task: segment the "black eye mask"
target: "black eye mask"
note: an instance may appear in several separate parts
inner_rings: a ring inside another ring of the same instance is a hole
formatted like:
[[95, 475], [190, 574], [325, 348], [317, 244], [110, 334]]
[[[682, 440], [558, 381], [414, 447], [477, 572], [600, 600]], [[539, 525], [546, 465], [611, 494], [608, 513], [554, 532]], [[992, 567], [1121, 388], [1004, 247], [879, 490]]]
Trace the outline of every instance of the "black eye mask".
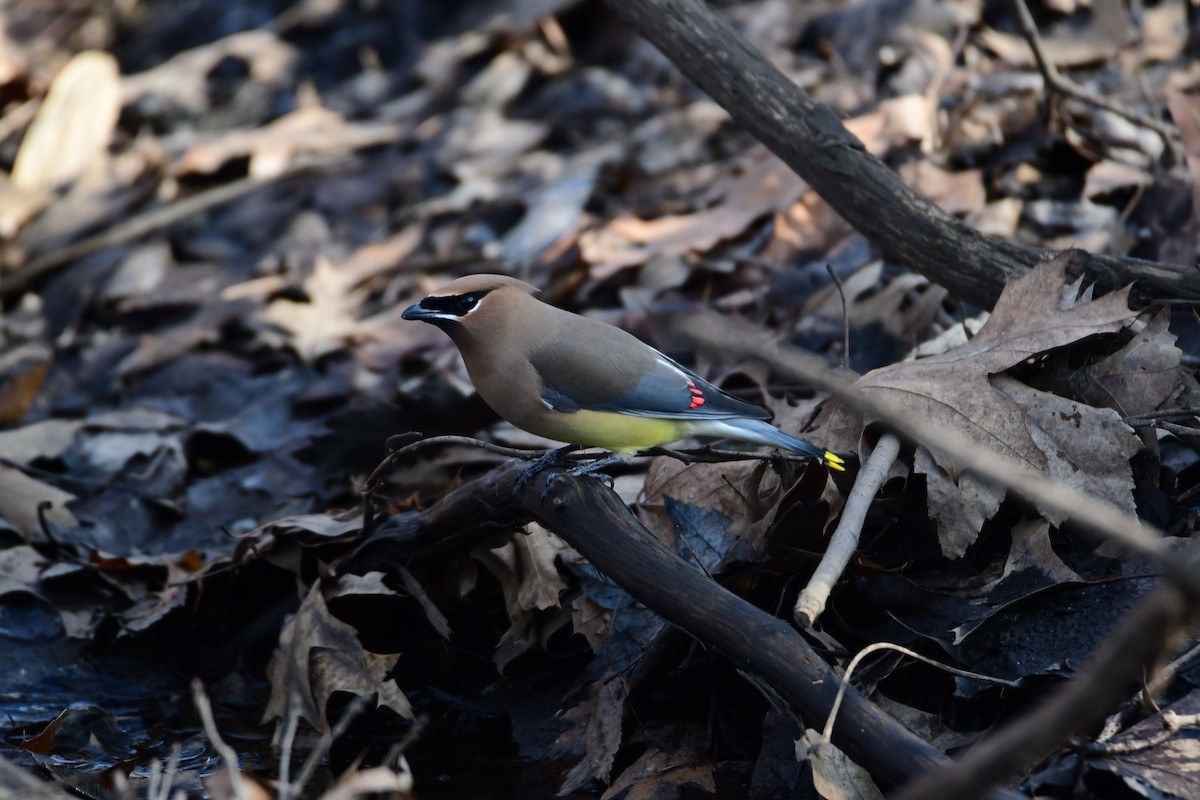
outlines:
[[427, 297], [420, 304], [423, 309], [462, 316], [468, 313], [477, 306], [479, 302], [488, 292], [483, 290], [465, 294], [437, 297]]

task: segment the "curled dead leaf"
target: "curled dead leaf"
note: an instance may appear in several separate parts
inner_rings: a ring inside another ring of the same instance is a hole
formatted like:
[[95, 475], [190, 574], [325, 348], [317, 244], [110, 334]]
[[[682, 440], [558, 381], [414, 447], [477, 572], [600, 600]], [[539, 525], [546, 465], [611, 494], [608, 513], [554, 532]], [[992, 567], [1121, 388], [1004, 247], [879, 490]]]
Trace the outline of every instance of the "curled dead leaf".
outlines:
[[17, 187], [28, 190], [54, 189], [77, 178], [86, 168], [103, 159], [116, 125], [120, 107], [120, 84], [116, 59], [107, 52], [85, 51], [73, 57], [54, 80], [42, 108], [38, 112], [18, 151], [13, 167], [12, 180]]
[[[1007, 286], [987, 322], [974, 338], [942, 354], [877, 369], [856, 382], [859, 389], [892, 406], [899, 417], [911, 416], [951, 428], [973, 440], [982, 451], [992, 450], [1086, 492], [1109, 499], [1132, 511], [1132, 474], [1127, 460], [1139, 447], [1136, 437], [1114, 412], [1035, 390], [1001, 374], [1033, 357], [1093, 335], [1118, 331], [1138, 316], [1128, 308], [1127, 288], [1096, 299], [1065, 280], [1067, 253], [1044, 263]], [[977, 535], [981, 525], [998, 507], [1004, 495], [999, 489], [920, 456], [916, 468], [928, 476], [930, 509], [938, 524], [942, 551], [949, 556], [961, 556]], [[829, 424], [831, 433], [844, 438], [830, 446], [851, 449], [862, 427], [839, 410]]]

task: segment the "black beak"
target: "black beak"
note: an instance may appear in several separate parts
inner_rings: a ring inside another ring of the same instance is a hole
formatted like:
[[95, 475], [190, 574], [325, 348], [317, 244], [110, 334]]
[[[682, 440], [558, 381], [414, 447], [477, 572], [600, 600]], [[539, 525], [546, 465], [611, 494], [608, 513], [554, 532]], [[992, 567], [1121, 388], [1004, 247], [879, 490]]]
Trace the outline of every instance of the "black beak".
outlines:
[[436, 315], [436, 313], [422, 307], [421, 303], [419, 302], [408, 307], [402, 314], [403, 320], [424, 320]]

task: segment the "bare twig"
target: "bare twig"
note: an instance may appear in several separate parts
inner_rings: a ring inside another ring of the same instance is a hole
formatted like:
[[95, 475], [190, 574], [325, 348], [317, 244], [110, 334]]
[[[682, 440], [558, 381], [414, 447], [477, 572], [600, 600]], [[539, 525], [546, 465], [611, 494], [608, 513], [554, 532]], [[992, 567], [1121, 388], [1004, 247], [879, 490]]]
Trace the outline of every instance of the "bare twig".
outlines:
[[899, 454], [900, 440], [889, 433], [882, 437], [857, 475], [836, 529], [825, 552], [812, 577], [799, 596], [793, 609], [793, 616], [800, 627], [811, 627], [824, 609], [832, 589], [844, 571], [857, 546], [866, 515], [876, 494], [886, 479], [890, 468]]
[[843, 318], [843, 341], [842, 368], [848, 372], [850, 368], [850, 323], [848, 315], [848, 304], [843, 281], [831, 265], [827, 263], [826, 269], [838, 292], [842, 304]]
[[[373, 497], [386, 471], [400, 458], [427, 447], [452, 444], [474, 447], [508, 457], [529, 461], [547, 456], [552, 451], [507, 447], [464, 435], [442, 435], [425, 437], [416, 431], [395, 435], [389, 439], [389, 448], [395, 442], [404, 442], [402, 446], [394, 447], [377, 466], [364, 483], [361, 493], [363, 499], [364, 537], [369, 536], [374, 526]], [[685, 463], [717, 463], [748, 460], [769, 461], [803, 461], [812, 457], [778, 452], [765, 453], [725, 450], [707, 447], [684, 450], [654, 447], [637, 452], [636, 457], [667, 456]], [[585, 460], [597, 457], [593, 452], [578, 453], [561, 453], [562, 458], [572, 460]]]
[[1175, 680], [1181, 670], [1200, 658], [1200, 644], [1197, 644], [1162, 668], [1156, 676], [1140, 691], [1107, 720], [1101, 732], [1096, 738], [1096, 743], [1103, 743], [1115, 736], [1131, 722], [1142, 714], [1147, 705], [1145, 697], [1158, 697]]
[[362, 697], [355, 695], [342, 713], [332, 729], [323, 734], [317, 744], [308, 755], [300, 771], [296, 776], [295, 787], [302, 789], [306, 786], [311, 779], [316, 768], [324, 758], [333, 742], [342, 735], [352, 722], [366, 708], [366, 702]]
[[1124, 742], [1107, 742], [1093, 744], [1086, 749], [1089, 754], [1107, 756], [1131, 754], [1159, 746], [1172, 738], [1185, 727], [1195, 727], [1200, 725], [1200, 714], [1181, 715], [1166, 710], [1160, 717], [1164, 728], [1157, 733], [1140, 739], [1134, 739]]
[[1124, 421], [1131, 426], [1155, 422], [1166, 419], [1195, 417], [1200, 414], [1200, 408], [1194, 407], [1180, 407], [1182, 408], [1156, 410], [1135, 415], [1125, 416]]
[[[148, 772], [148, 787], [146, 793], [147, 800], [170, 800], [174, 776], [177, 772], [181, 756], [181, 747], [177, 742], [172, 748], [165, 764], [157, 758], [152, 759]], [[115, 774], [124, 777], [121, 772]], [[129, 796], [135, 796], [131, 791]]]
[[295, 788], [290, 779], [290, 772], [292, 752], [299, 721], [300, 700], [298, 693], [293, 689], [289, 695], [289, 700], [284, 718], [284, 728], [280, 741], [280, 765], [279, 786], [277, 794], [277, 800], [291, 800]]
[[240, 769], [236, 752], [221, 737], [216, 727], [210, 702], [200, 680], [196, 678], [192, 682], [194, 704], [201, 717], [203, 727], [208, 738], [222, 758], [226, 770], [229, 776], [230, 786], [238, 800], [250, 800]]
[[[393, 436], [389, 441], [403, 441], [407, 443], [392, 450], [376, 468], [364, 483], [364, 492], [375, 491], [385, 470], [402, 457], [418, 450], [439, 445], [456, 444], [478, 448], [504, 456], [528, 461], [543, 457], [548, 451], [542, 449], [516, 448], [499, 445], [469, 436], [449, 434], [425, 437], [415, 432]], [[634, 457], [668, 456], [687, 464], [696, 463], [717, 463], [748, 460], [771, 461], [782, 458], [791, 461], [803, 461], [812, 457], [780, 452], [767, 453], [736, 450], [728, 450], [706, 446], [689, 449], [675, 449], [658, 446], [639, 451]], [[598, 457], [593, 450], [588, 452], [562, 454], [565, 460], [586, 460]]]
[[[400, 458], [427, 447], [450, 444], [458, 444], [475, 447], [509, 457], [529, 460], [544, 455], [545, 451], [539, 450], [509, 448], [472, 437], [457, 435], [424, 436], [418, 432], [409, 432], [390, 437], [388, 443], [390, 450], [364, 483], [360, 493], [363, 505], [363, 536], [370, 536], [374, 526], [374, 516], [373, 503], [374, 494], [386, 471]], [[392, 447], [396, 442], [405, 442], [402, 446]]]
[[1157, 425], [1158, 428], [1166, 432], [1174, 434], [1183, 437], [1194, 437], [1200, 435], [1200, 431], [1196, 427], [1181, 425], [1170, 421], [1162, 420]]
[[1043, 77], [1048, 94], [1056, 94], [1072, 98], [1109, 112], [1156, 133], [1171, 151], [1177, 152], [1181, 139], [1178, 129], [1130, 109], [1123, 105], [1089, 90], [1062, 74], [1050, 60], [1044, 48], [1034, 20], [1024, 0], [1012, 0], [1012, 4], [1023, 34], [1031, 48], [1039, 71]]
[[848, 664], [840, 682], [838, 692], [823, 729], [822, 738], [823, 743], [830, 743], [835, 721], [854, 671], [862, 660], [868, 655], [883, 650], [895, 651], [954, 675], [1015, 688], [1020, 686], [1020, 682], [993, 677], [953, 667], [934, 660], [902, 646], [886, 642], [880, 642], [869, 645], [858, 652]]
[[383, 761], [384, 764], [399, 766], [403, 757], [409, 748], [419, 740], [428, 724], [428, 717], [422, 713], [414, 720], [411, 727], [400, 740], [392, 745]]
[[280, 174], [271, 178], [248, 176], [146, 211], [99, 233], [37, 257], [7, 275], [0, 289], [0, 297], [9, 297], [21, 292], [33, 281], [68, 263], [105, 248], [128, 243], [206, 211], [299, 175], [341, 164], [344, 158], [326, 158], [319, 159], [303, 158], [296, 161]]

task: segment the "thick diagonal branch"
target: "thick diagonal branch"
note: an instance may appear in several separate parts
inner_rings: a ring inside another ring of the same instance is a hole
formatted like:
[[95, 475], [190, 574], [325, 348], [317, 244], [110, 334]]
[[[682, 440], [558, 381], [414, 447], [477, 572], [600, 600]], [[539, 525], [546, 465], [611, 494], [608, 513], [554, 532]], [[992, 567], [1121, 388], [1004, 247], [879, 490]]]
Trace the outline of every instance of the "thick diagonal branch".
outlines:
[[[795, 629], [725, 589], [654, 538], [613, 492], [596, 480], [561, 477], [547, 489], [547, 474], [540, 473], [513, 496], [516, 479], [529, 465], [514, 461], [459, 489], [428, 510], [393, 518], [343, 562], [342, 571], [360, 572], [387, 567], [452, 535], [462, 536], [475, 529], [495, 533], [498, 520], [511, 526], [517, 519], [534, 519], [556, 533], [640, 602], [748, 672], [764, 680], [814, 727], [818, 727], [828, 714], [838, 691], [838, 679]], [[846, 696], [833, 735], [834, 742], [885, 787], [899, 786], [931, 769], [948, 765], [948, 759], [852, 689]], [[986, 797], [1009, 800], [1022, 795], [998, 789]]]

